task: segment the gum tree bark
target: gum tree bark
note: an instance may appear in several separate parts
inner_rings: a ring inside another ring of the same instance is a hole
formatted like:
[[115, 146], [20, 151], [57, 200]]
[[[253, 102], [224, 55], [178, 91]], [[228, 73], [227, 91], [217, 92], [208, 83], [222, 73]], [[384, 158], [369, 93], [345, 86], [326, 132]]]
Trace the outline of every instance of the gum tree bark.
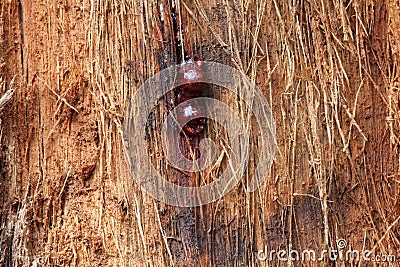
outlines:
[[[394, 255], [400, 260], [399, 144], [400, 116], [399, 94], [400, 4], [395, 1], [204, 1], [177, 1], [188, 47], [194, 56], [235, 67], [255, 81], [271, 105], [277, 128], [277, 151], [272, 168], [261, 188], [250, 194], [244, 190], [258, 161], [259, 139], [253, 134], [248, 170], [240, 183], [222, 199], [199, 208], [181, 208], [169, 206], [148, 196], [133, 181], [124, 157], [122, 138], [123, 116], [129, 99], [142, 83], [153, 74], [177, 62], [171, 17], [172, 1], [49, 1], [3, 0], [0, 4], [0, 81], [1, 97], [8, 89], [15, 89], [13, 96], [1, 111], [0, 193], [0, 264], [6, 266], [343, 266], [343, 261], [280, 261], [275, 253], [270, 261], [256, 258], [261, 249], [268, 258], [272, 250], [299, 250], [312, 249], [318, 254], [324, 249], [371, 250], [373, 255]], [[148, 154], [158, 166], [168, 166], [155, 136], [160, 128], [150, 128]], [[168, 168], [168, 178], [177, 183], [188, 180], [196, 184], [199, 177]], [[219, 88], [210, 88], [210, 95], [233, 104], [237, 100]], [[161, 107], [153, 113], [154, 122], [161, 122], [168, 111]], [[216, 124], [207, 130], [216, 140], [225, 138]], [[223, 162], [209, 174], [208, 182], [216, 177], [225, 166]], [[373, 266], [363, 260], [361, 266]], [[353, 261], [349, 266], [356, 266], [360, 261]]]

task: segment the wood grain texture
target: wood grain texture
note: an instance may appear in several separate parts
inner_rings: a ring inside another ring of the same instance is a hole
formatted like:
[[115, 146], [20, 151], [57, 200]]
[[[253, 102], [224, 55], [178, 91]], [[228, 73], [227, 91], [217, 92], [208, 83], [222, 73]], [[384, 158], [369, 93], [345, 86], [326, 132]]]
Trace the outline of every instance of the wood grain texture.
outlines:
[[[251, 154], [246, 175], [234, 190], [218, 201], [198, 208], [179, 208], [166, 205], [151, 198], [134, 183], [124, 158], [121, 132], [125, 109], [131, 96], [144, 81], [162, 69], [177, 63], [171, 21], [171, 1], [127, 1], [123, 0], [63, 1], [0, 1], [0, 87], [2, 96], [10, 87], [11, 80], [16, 74], [14, 95], [1, 112], [0, 193], [0, 264], [6, 266], [329, 266], [342, 266], [340, 262], [307, 262], [261, 261], [256, 258], [257, 250], [324, 249], [337, 247], [336, 240], [343, 237], [353, 249], [371, 248], [375, 255], [399, 253], [399, 144], [399, 28], [400, 6], [394, 1], [225, 1], [209, 0], [179, 1], [181, 16], [185, 25], [185, 36], [190, 53], [205, 60], [223, 63], [236, 68], [256, 82], [271, 105], [276, 120], [278, 149], [271, 172], [260, 189], [248, 195], [245, 188], [258, 161], [259, 142], [256, 125], [252, 129]], [[226, 166], [223, 161], [206, 175], [183, 173], [168, 166], [157, 135], [168, 110], [161, 99], [150, 121], [148, 153], [156, 166], [168, 174], [170, 181], [189, 186], [203, 184], [214, 180]], [[209, 123], [205, 132], [216, 138], [218, 146], [229, 144], [225, 133], [218, 125]], [[241, 110], [236, 97], [212, 86], [209, 94]], [[183, 150], [190, 147], [182, 143]]]

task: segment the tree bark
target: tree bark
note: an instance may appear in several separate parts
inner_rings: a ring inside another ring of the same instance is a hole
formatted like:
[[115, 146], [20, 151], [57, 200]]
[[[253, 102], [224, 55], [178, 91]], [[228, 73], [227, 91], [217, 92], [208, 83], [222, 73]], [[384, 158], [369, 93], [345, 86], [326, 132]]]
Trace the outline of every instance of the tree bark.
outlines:
[[[251, 151], [247, 171], [233, 191], [216, 202], [195, 208], [174, 207], [161, 202], [144, 193], [132, 178], [124, 154], [122, 132], [125, 111], [130, 99], [141, 84], [154, 74], [178, 62], [171, 18], [173, 1], [54, 1], [1, 0], [0, 5], [0, 87], [2, 97], [9, 89], [16, 90], [1, 111], [0, 192], [0, 264], [4, 266], [341, 266], [373, 266], [374, 262], [337, 260], [308, 261], [278, 260], [277, 251], [303, 250], [314, 249], [318, 258], [324, 249], [371, 250], [373, 255], [394, 255], [400, 260], [399, 144], [400, 140], [399, 68], [400, 64], [400, 4], [395, 1], [199, 1], [180, 1], [178, 7], [190, 56], [221, 63], [234, 67], [255, 81], [270, 104], [276, 123], [277, 150], [271, 171], [262, 186], [252, 194], [245, 190], [258, 162], [259, 144], [255, 126], [250, 145]], [[157, 138], [160, 128], [150, 126], [147, 153], [158, 166], [168, 166]], [[170, 181], [187, 185], [199, 184], [199, 177], [170, 168], [165, 172]], [[235, 97], [211, 86], [209, 94], [225, 102], [236, 103]], [[157, 127], [169, 111], [161, 99], [162, 105], [153, 114]], [[206, 132], [216, 140], [225, 138], [210, 121]], [[209, 183], [226, 166], [224, 161], [205, 179]], [[256, 256], [262, 250], [270, 260], [263, 260]]]

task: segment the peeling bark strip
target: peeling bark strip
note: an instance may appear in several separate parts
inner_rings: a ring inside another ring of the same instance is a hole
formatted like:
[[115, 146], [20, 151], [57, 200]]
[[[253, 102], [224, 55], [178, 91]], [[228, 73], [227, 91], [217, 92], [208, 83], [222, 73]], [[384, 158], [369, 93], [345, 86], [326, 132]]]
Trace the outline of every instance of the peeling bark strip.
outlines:
[[9, 89], [0, 99], [0, 110], [2, 110], [6, 104], [10, 101], [15, 91], [14, 89]]
[[0, 112], [4, 107], [11, 99], [15, 91], [14, 86], [14, 81], [15, 83], [16, 74], [12, 79], [10, 83], [10, 88], [0, 99]]

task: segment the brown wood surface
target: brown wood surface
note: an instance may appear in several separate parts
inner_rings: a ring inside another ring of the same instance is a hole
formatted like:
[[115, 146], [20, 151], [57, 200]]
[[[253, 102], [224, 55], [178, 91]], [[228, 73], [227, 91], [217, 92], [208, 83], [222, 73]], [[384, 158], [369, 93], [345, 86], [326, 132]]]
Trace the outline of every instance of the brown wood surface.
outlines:
[[[399, 161], [400, 115], [399, 94], [400, 5], [398, 1], [276, 1], [180, 1], [180, 10], [185, 26], [186, 44], [193, 56], [235, 67], [255, 81], [272, 106], [277, 132], [277, 150], [271, 172], [260, 189], [247, 195], [244, 188], [257, 162], [257, 138], [253, 136], [248, 173], [234, 190], [217, 202], [195, 208], [177, 208], [160, 202], [143, 193], [133, 181], [124, 157], [121, 133], [125, 109], [131, 96], [143, 82], [153, 74], [177, 62], [171, 22], [171, 1], [74, 1], [0, 0], [0, 83], [1, 95], [14, 88], [14, 94], [1, 112], [0, 157], [0, 265], [5, 266], [376, 266], [370, 262], [311, 262], [259, 261], [256, 256], [260, 249], [276, 250], [336, 248], [339, 238], [347, 240], [347, 248], [373, 250], [374, 255], [396, 255], [399, 262], [400, 178]], [[147, 151], [159, 166], [165, 164], [154, 127]], [[170, 169], [167, 177], [176, 183], [199, 184], [199, 177]], [[228, 102], [233, 100], [221, 90], [214, 90], [213, 95]], [[162, 120], [166, 110], [162, 106], [154, 115], [156, 120]], [[207, 131], [216, 138], [220, 136], [211, 125]], [[207, 179], [214, 179], [220, 170], [214, 170]], [[390, 262], [386, 266], [397, 266], [398, 262]], [[159, 9], [162, 3], [164, 23]]]

